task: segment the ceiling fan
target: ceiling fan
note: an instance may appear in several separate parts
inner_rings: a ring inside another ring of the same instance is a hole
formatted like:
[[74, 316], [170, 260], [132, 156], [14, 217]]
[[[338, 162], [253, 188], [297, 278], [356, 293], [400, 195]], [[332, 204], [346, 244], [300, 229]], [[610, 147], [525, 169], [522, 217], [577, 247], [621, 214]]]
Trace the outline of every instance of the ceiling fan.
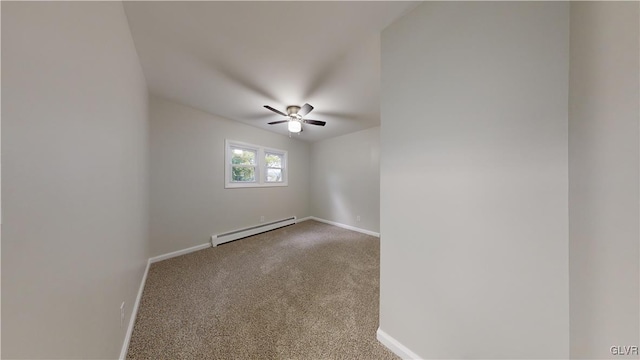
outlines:
[[312, 125], [325, 126], [326, 122], [316, 120], [304, 119], [304, 116], [311, 112], [314, 108], [310, 104], [306, 103], [301, 107], [297, 106], [288, 106], [286, 110], [287, 112], [286, 114], [268, 105], [264, 105], [264, 107], [278, 114], [289, 118], [285, 120], [276, 121], [267, 124], [272, 125], [282, 123], [288, 123], [288, 128], [289, 132], [294, 133], [298, 133], [302, 131], [302, 123], [304, 123]]

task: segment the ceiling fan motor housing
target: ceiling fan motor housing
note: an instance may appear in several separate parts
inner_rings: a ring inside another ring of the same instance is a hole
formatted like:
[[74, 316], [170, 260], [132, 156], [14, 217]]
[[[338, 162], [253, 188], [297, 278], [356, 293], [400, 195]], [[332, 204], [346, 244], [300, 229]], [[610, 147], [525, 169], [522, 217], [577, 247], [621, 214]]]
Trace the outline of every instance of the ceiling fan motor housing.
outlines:
[[290, 116], [294, 115], [298, 115], [297, 114], [301, 108], [298, 106], [288, 106], [287, 108], [287, 112]]

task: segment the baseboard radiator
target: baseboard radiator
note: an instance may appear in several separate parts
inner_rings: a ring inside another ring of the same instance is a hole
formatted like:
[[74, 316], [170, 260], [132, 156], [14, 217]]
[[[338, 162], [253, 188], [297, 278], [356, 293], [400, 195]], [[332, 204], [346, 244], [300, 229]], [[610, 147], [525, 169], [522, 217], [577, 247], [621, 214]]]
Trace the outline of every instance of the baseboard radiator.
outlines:
[[294, 215], [293, 217], [262, 224], [255, 226], [236, 230], [224, 233], [211, 236], [212, 246], [216, 246], [224, 243], [265, 232], [286, 226], [291, 225], [296, 223], [296, 218]]

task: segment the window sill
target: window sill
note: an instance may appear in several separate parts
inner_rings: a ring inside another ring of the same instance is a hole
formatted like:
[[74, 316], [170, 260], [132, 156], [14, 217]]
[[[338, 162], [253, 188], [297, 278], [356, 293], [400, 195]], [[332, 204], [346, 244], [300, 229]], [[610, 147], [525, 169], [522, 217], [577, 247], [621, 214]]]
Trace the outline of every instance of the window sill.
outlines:
[[229, 183], [225, 184], [225, 188], [260, 188], [279, 187], [283, 187], [288, 186], [288, 183], [282, 182], [280, 183]]

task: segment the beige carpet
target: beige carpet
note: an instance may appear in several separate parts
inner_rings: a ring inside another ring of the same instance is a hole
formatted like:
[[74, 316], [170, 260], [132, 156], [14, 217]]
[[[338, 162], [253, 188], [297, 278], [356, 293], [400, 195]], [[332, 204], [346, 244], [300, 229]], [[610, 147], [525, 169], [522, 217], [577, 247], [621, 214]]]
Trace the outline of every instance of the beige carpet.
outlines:
[[377, 341], [379, 284], [379, 239], [314, 221], [305, 222], [154, 264], [150, 268], [128, 352], [128, 359], [398, 359]]

